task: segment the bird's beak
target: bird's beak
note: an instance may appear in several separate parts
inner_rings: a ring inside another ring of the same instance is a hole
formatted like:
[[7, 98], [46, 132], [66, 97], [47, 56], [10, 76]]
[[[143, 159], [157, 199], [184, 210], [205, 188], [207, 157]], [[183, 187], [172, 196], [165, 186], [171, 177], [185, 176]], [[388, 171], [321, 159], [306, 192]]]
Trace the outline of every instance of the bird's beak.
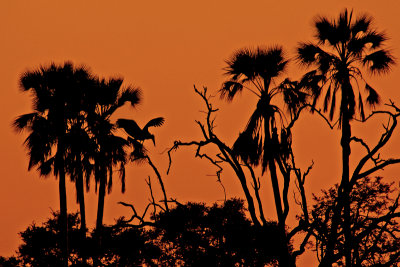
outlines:
[[152, 139], [154, 146], [156, 145], [155, 141], [155, 137], [153, 136], [152, 135]]

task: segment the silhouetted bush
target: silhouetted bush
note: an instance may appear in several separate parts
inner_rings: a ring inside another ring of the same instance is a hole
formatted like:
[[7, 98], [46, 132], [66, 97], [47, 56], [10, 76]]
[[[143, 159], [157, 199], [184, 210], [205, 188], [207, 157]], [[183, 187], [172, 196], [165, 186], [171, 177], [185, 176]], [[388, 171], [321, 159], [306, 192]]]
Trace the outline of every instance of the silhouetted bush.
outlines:
[[160, 262], [163, 265], [178, 266], [233, 266], [237, 265], [250, 266], [264, 265], [266, 263], [270, 263], [277, 259], [278, 252], [276, 244], [279, 240], [277, 223], [271, 222], [263, 229], [254, 226], [245, 215], [244, 200], [232, 199], [221, 205], [215, 204], [211, 207], [207, 206], [203, 203], [194, 203], [190, 202], [184, 205], [178, 205], [169, 212], [159, 213], [155, 218], [156, 226], [153, 231], [153, 240], [163, 252]]
[[[262, 266], [268, 263], [274, 264], [279, 254], [278, 248], [279, 236], [278, 225], [274, 222], [270, 222], [263, 228], [255, 227], [245, 215], [244, 200], [232, 199], [220, 204], [209, 206], [203, 203], [194, 203], [178, 204], [167, 212], [162, 212], [151, 217], [153, 227], [144, 227], [140, 225], [132, 225], [124, 223], [120, 220], [114, 225], [102, 227], [100, 231], [93, 230], [87, 233], [86, 240], [82, 240], [79, 217], [78, 213], [68, 214], [69, 265], [74, 266], [139, 266], [143, 265], [154, 266]], [[26, 230], [20, 233], [23, 244], [18, 248], [18, 257], [0, 258], [1, 266], [60, 266], [62, 262], [62, 255], [60, 245], [59, 213], [53, 212], [52, 217], [38, 227], [35, 223], [28, 226]]]

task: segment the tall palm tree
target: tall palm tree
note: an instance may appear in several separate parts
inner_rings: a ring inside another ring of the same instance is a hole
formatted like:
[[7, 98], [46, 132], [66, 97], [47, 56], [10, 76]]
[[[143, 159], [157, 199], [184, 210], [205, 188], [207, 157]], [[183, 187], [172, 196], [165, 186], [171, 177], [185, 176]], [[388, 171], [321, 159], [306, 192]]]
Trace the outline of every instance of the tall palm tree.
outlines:
[[26, 130], [30, 133], [24, 142], [28, 150], [29, 160], [28, 170], [35, 166], [39, 171], [40, 175], [48, 176], [52, 170], [55, 177], [59, 179], [60, 216], [59, 216], [61, 228], [61, 248], [63, 252], [64, 260], [64, 265], [68, 264], [67, 212], [67, 206], [65, 180], [65, 159], [67, 151], [66, 138], [70, 120], [77, 114], [73, 107], [79, 93], [81, 80], [78, 77], [82, 78], [86, 72], [86, 69], [82, 67], [75, 68], [71, 63], [67, 62], [59, 66], [54, 64], [24, 73], [20, 79], [20, 84], [21, 88], [24, 92], [28, 91], [32, 92], [33, 100], [33, 112], [19, 116], [14, 122], [15, 129], [20, 130]]
[[[385, 34], [374, 29], [372, 25], [372, 18], [366, 15], [361, 15], [354, 19], [352, 11], [343, 10], [335, 21], [324, 17], [318, 17], [315, 21], [314, 25], [316, 29], [316, 43], [301, 43], [297, 49], [299, 62], [314, 69], [304, 75], [301, 83], [312, 93], [314, 107], [319, 99], [324, 94], [323, 108], [325, 112], [329, 110], [329, 116], [331, 121], [338, 110], [338, 124], [342, 132], [341, 142], [342, 152], [342, 176], [339, 193], [339, 198], [342, 202], [337, 205], [336, 218], [332, 226], [331, 241], [327, 249], [326, 261], [320, 264], [328, 264], [332, 258], [336, 232], [342, 208], [344, 209], [344, 225], [348, 227], [345, 229], [346, 249], [345, 254], [347, 267], [351, 265], [351, 235], [349, 226], [350, 212], [349, 196], [351, 189], [349, 185], [349, 167], [351, 128], [350, 123], [358, 113], [361, 119], [365, 118], [364, 104], [374, 107], [379, 101], [379, 94], [366, 82], [361, 69], [365, 69], [374, 74], [380, 74], [388, 72], [395, 61], [389, 51], [383, 48], [386, 38]], [[361, 82], [365, 84], [365, 90], [360, 89]], [[340, 103], [339, 108], [336, 103]]]
[[80, 211], [81, 233], [84, 240], [86, 237], [86, 217], [85, 213], [84, 178], [86, 178], [86, 191], [89, 190], [90, 177], [94, 168], [91, 160], [94, 156], [93, 152], [95, 149], [95, 145], [87, 130], [87, 126], [85, 126], [84, 117], [79, 114], [71, 126], [66, 136], [67, 153], [66, 158], [66, 172], [70, 175], [71, 181], [75, 183], [76, 193], [76, 201], [79, 205]]
[[112, 79], [106, 80], [102, 79], [97, 81], [97, 85], [92, 93], [92, 105], [91, 110], [88, 110], [88, 127], [91, 134], [92, 138], [96, 144], [96, 148], [94, 156], [95, 165], [94, 170], [96, 181], [98, 185], [98, 207], [96, 224], [96, 228], [100, 230], [103, 224], [104, 204], [106, 189], [107, 188], [109, 193], [111, 192], [114, 167], [118, 165], [122, 184], [122, 192], [125, 192], [125, 170], [126, 156], [125, 147], [129, 145], [125, 139], [114, 135], [115, 125], [111, 122], [110, 118], [118, 108], [122, 107], [127, 101], [133, 107], [139, 104], [141, 97], [140, 89], [131, 87], [122, 88], [123, 79]]
[[[286, 80], [278, 84], [276, 80], [286, 69], [288, 61], [284, 57], [282, 47], [263, 48], [259, 47], [255, 49], [242, 49], [235, 52], [231, 58], [227, 61], [226, 73], [230, 78], [224, 82], [220, 91], [221, 97], [229, 101], [233, 100], [236, 95], [245, 89], [249, 91], [258, 97], [257, 106], [250, 118], [245, 129], [239, 136], [233, 146], [234, 153], [244, 161], [253, 165], [261, 164], [263, 172], [269, 169], [274, 195], [275, 204], [278, 220], [282, 233], [282, 238], [285, 239], [285, 219], [282, 207], [282, 203], [278, 180], [276, 164], [280, 159], [287, 157], [287, 151], [282, 144], [289, 142], [290, 137], [290, 133], [278, 132], [279, 129], [284, 130], [285, 115], [282, 109], [273, 101], [278, 95], [282, 95], [290, 112], [296, 111], [302, 101], [304, 103], [306, 95], [292, 86], [286, 86], [292, 83]], [[289, 259], [288, 242], [283, 241], [287, 253], [281, 256], [281, 264], [285, 265], [289, 265]], [[295, 265], [294, 261], [290, 264]]]

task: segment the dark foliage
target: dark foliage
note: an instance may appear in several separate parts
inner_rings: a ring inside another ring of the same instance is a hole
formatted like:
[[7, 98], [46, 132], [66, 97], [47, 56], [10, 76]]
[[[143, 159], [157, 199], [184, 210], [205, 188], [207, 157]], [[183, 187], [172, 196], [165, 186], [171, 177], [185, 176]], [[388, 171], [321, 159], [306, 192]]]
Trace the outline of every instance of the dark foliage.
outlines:
[[[88, 234], [86, 239], [82, 240], [78, 213], [69, 214], [68, 219], [69, 233], [69, 266], [76, 266], [140, 266], [144, 265], [151, 266], [263, 266], [267, 264], [275, 264], [278, 256], [279, 231], [276, 222], [269, 222], [261, 228], [255, 227], [245, 215], [244, 201], [237, 199], [231, 199], [221, 205], [215, 204], [209, 207], [203, 203], [195, 203], [179, 204], [168, 212], [161, 212], [152, 217], [155, 226], [147, 228], [125, 224], [120, 220], [111, 226], [104, 226], [101, 231], [94, 231]], [[17, 251], [18, 257], [0, 258], [1, 266], [60, 266], [62, 262], [60, 243], [60, 228], [58, 218], [59, 214], [53, 212], [51, 218], [39, 226], [33, 223], [24, 231], [20, 233], [23, 243]], [[97, 240], [102, 240], [100, 245]]]
[[[353, 266], [397, 266], [400, 262], [400, 242], [399, 199], [394, 193], [395, 190], [393, 184], [389, 184], [382, 181], [382, 177], [371, 178], [367, 177], [358, 181], [350, 195], [351, 218], [350, 223], [351, 234], [354, 236], [352, 246]], [[322, 196], [313, 196], [316, 202], [310, 215], [314, 228], [316, 239], [316, 248], [320, 257], [324, 256], [329, 237], [327, 234], [330, 230], [333, 216], [333, 207], [337, 197], [338, 185], [335, 186], [326, 191], [322, 191]], [[339, 226], [339, 234], [336, 243], [334, 256], [337, 263], [344, 265], [344, 245], [343, 221]]]
[[169, 266], [262, 266], [267, 263], [274, 263], [278, 256], [279, 252], [276, 245], [279, 241], [278, 225], [274, 222], [270, 222], [262, 228], [254, 226], [245, 216], [244, 201], [237, 199], [226, 200], [223, 205], [214, 204], [211, 208], [202, 203], [189, 203], [177, 206], [169, 212], [156, 215], [155, 220], [156, 226], [152, 232], [154, 241], [163, 252], [159, 264]]

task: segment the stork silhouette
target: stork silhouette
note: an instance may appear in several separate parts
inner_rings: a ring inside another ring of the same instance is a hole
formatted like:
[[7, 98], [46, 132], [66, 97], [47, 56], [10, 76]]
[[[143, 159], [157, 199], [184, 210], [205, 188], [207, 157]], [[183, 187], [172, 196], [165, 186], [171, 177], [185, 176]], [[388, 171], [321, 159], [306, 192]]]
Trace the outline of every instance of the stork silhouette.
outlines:
[[[150, 127], [158, 127], [162, 126], [165, 120], [163, 117], [159, 117], [152, 119], [141, 129], [138, 125], [134, 120], [126, 119], [118, 119], [116, 123], [118, 128], [120, 128], [124, 129], [127, 134], [133, 139], [137, 141], [142, 141], [142, 142], [147, 139], [151, 139], [152, 140], [154, 145], [155, 145], [155, 139], [154, 135], [149, 132], [148, 129]], [[129, 141], [129, 136], [128, 139]]]

